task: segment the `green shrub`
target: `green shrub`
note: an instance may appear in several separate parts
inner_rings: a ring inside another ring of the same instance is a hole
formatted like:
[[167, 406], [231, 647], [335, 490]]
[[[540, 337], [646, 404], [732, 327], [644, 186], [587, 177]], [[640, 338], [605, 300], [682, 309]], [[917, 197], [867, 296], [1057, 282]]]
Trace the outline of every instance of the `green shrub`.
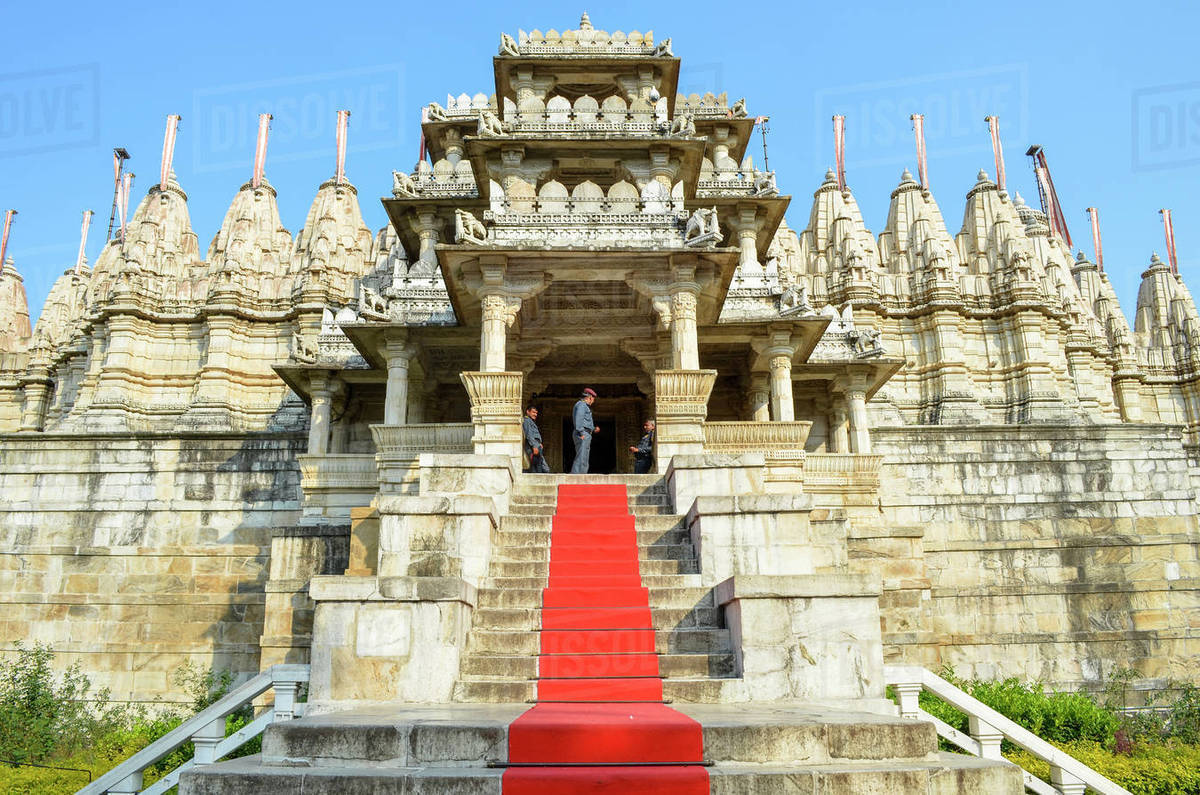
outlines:
[[[1136, 795], [1200, 795], [1200, 746], [1172, 743], [1138, 744], [1129, 755], [1114, 754], [1095, 742], [1079, 741], [1057, 744], [1060, 748], [1078, 760]], [[1018, 749], [1005, 755], [1009, 759], [1045, 781], [1049, 779], [1049, 765], [1025, 751]]]

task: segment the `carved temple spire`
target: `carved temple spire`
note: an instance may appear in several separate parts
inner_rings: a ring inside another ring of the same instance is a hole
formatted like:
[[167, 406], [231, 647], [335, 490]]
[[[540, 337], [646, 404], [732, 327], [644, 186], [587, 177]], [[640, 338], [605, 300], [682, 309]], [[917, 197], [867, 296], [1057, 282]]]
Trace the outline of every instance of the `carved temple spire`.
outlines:
[[1139, 359], [1150, 369], [1172, 369], [1187, 364], [1195, 367], [1200, 361], [1200, 319], [1192, 296], [1180, 278], [1171, 272], [1170, 266], [1155, 253], [1152, 257], [1148, 269], [1143, 273], [1138, 295], [1134, 330]]
[[70, 343], [84, 318], [87, 306], [87, 291], [90, 272], [85, 261], [78, 270], [73, 266], [65, 271], [53, 284], [33, 330], [33, 340], [31, 346], [43, 359], [52, 359], [56, 351]]
[[935, 281], [947, 286], [953, 283], [960, 270], [959, 254], [953, 240], [948, 233], [940, 210], [930, 192], [923, 190], [906, 168], [897, 187], [892, 193], [886, 228], [879, 236], [879, 250], [884, 269], [891, 280], [890, 288], [897, 300], [903, 303], [919, 296], [926, 286], [927, 275]]
[[9, 256], [0, 274], [0, 352], [8, 352], [24, 350], [29, 346], [31, 334], [30, 320], [27, 296], [22, 277], [15, 267], [13, 259]]
[[271, 297], [281, 297], [290, 294], [290, 285], [285, 283], [291, 270], [292, 238], [287, 229], [283, 227], [278, 210], [276, 191], [264, 177], [256, 188], [251, 181], [243, 184], [233, 199], [220, 228], [209, 247], [207, 257], [210, 295], [236, 282], [253, 293]]
[[304, 226], [297, 235], [295, 247], [296, 266], [306, 291], [321, 289], [333, 303], [345, 305], [354, 295], [354, 280], [369, 272], [374, 265], [372, 236], [362, 217], [355, 187], [348, 182], [339, 183], [329, 179], [321, 185], [309, 210]]

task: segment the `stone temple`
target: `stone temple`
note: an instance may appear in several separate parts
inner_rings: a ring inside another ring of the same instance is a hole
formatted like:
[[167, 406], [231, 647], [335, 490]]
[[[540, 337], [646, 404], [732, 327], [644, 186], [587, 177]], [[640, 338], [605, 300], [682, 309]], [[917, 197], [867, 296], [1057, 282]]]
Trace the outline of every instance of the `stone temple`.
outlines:
[[[886, 792], [1021, 791], [1003, 768], [943, 765], [929, 736], [902, 732], [884, 700], [884, 663], [1085, 688], [1128, 666], [1145, 681], [1199, 677], [1200, 315], [1183, 281], [1155, 255], [1144, 270], [1132, 329], [1104, 272], [1062, 243], [1042, 213], [980, 175], [952, 232], [932, 195], [904, 172], [878, 235], [831, 173], [793, 207], [783, 178], [757, 169], [748, 151], [755, 122], [744, 100], [676, 93], [680, 63], [668, 38], [596, 30], [585, 16], [578, 29], [504, 36], [493, 61], [495, 92], [430, 103], [422, 127], [430, 158], [394, 176], [385, 229], [366, 228], [355, 187], [342, 177], [323, 182], [297, 235], [284, 227], [270, 182], [242, 185], [206, 251], [189, 221], [187, 194], [174, 176], [152, 188], [95, 263], [60, 276], [32, 330], [18, 269], [6, 262], [0, 286], [0, 643], [44, 641], [123, 700], [173, 698], [171, 672], [187, 662], [249, 674], [274, 663], [311, 663], [310, 716], [364, 708], [416, 732], [422, 705], [502, 729], [536, 699], [552, 517], [560, 484], [622, 485], [628, 491], [663, 698], [704, 725], [705, 756], [728, 793], [790, 789], [738, 789], [737, 765], [802, 758], [738, 746], [735, 716], [776, 716], [789, 704], [829, 728], [859, 715], [871, 749], [824, 748], [828, 760], [893, 758], [893, 766], [934, 782]], [[598, 391], [591, 476], [521, 474], [521, 409], [536, 402], [551, 470], [563, 473], [571, 461], [570, 410], [585, 385]], [[184, 792], [238, 791], [236, 775], [293, 776], [268, 758], [322, 757], [313, 716], [268, 739], [260, 768], [185, 777]], [[482, 733], [441, 762], [491, 793], [500, 772]], [[657, 419], [656, 474], [632, 476], [632, 446], [645, 419]]]

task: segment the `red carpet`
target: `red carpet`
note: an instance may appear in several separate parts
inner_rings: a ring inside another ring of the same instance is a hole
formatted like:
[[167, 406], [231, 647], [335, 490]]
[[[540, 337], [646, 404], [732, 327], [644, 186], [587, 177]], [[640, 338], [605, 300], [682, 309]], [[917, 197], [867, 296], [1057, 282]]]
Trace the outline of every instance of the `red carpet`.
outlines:
[[561, 485], [552, 526], [548, 588], [544, 589], [537, 692], [538, 703], [509, 726], [509, 767], [503, 775], [502, 789], [505, 795], [601, 794], [628, 795], [696, 795], [709, 792], [709, 778], [703, 761], [703, 734], [698, 722], [664, 705], [647, 589], [641, 585], [634, 517], [629, 513], [625, 485]]

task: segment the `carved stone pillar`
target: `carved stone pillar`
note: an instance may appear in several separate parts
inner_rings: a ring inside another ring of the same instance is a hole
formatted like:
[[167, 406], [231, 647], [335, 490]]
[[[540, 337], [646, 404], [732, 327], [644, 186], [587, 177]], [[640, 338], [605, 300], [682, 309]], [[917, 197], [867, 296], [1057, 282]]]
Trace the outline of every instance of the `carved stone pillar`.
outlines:
[[409, 364], [413, 352], [404, 338], [392, 338], [386, 342], [387, 378], [384, 413], [384, 424], [389, 425], [405, 424], [408, 420], [409, 388]]
[[438, 265], [435, 247], [438, 243], [440, 232], [439, 228], [440, 224], [434, 211], [419, 212], [418, 217], [417, 231], [419, 239], [419, 251], [418, 260], [410, 270], [416, 271], [416, 275], [428, 276], [437, 272]]
[[506, 338], [510, 306], [509, 301], [505, 296], [495, 293], [484, 295], [481, 300], [482, 318], [480, 362], [480, 370], [486, 372], [503, 372], [506, 368]]
[[770, 420], [770, 399], [771, 395], [770, 382], [770, 376], [765, 373], [751, 373], [748, 397], [752, 420], [758, 422], [765, 422]]
[[776, 422], [789, 422], [794, 421], [794, 407], [791, 372], [792, 367], [791, 350], [785, 351], [769, 351], [771, 415]]
[[673, 284], [671, 297], [672, 307], [671, 337], [672, 345], [672, 363], [674, 368], [680, 370], [699, 370], [697, 323], [697, 304], [698, 286], [693, 282]]
[[758, 225], [757, 208], [738, 206], [737, 229], [740, 250], [738, 266], [743, 276], [760, 272], [762, 269], [758, 260], [757, 247]]
[[717, 374], [715, 370], [676, 370], [659, 370], [655, 375], [655, 389], [657, 432], [657, 450], [656, 461], [659, 472], [665, 472], [674, 455], [701, 455], [704, 449], [703, 423], [707, 415], [707, 403]]
[[835, 394], [834, 402], [831, 412], [831, 423], [830, 436], [833, 448], [832, 452], [839, 453], [850, 453], [849, 436], [847, 425], [847, 412], [843, 397]]
[[310, 380], [311, 392], [311, 415], [308, 444], [308, 454], [313, 455], [324, 455], [328, 452], [333, 386], [332, 381], [327, 374], [313, 375]]
[[475, 426], [475, 434], [472, 440], [476, 454], [494, 454], [507, 455], [519, 460], [521, 453], [521, 424], [522, 374], [518, 372], [464, 372], [459, 375], [470, 398], [472, 419]]
[[22, 380], [24, 400], [20, 431], [39, 431], [44, 428], [51, 387], [53, 383], [47, 370], [43, 368], [37, 368], [27, 378]]
[[457, 165], [462, 159], [464, 152], [463, 142], [461, 134], [456, 128], [449, 128], [443, 134], [443, 144], [445, 151], [446, 159], [453, 165]]
[[852, 387], [846, 391], [851, 452], [858, 454], [867, 454], [871, 452], [871, 444], [866, 406], [866, 399], [865, 390], [860, 387]]
[[407, 412], [407, 423], [419, 424], [424, 422], [425, 396], [425, 378], [423, 373], [414, 373], [410, 368]]

